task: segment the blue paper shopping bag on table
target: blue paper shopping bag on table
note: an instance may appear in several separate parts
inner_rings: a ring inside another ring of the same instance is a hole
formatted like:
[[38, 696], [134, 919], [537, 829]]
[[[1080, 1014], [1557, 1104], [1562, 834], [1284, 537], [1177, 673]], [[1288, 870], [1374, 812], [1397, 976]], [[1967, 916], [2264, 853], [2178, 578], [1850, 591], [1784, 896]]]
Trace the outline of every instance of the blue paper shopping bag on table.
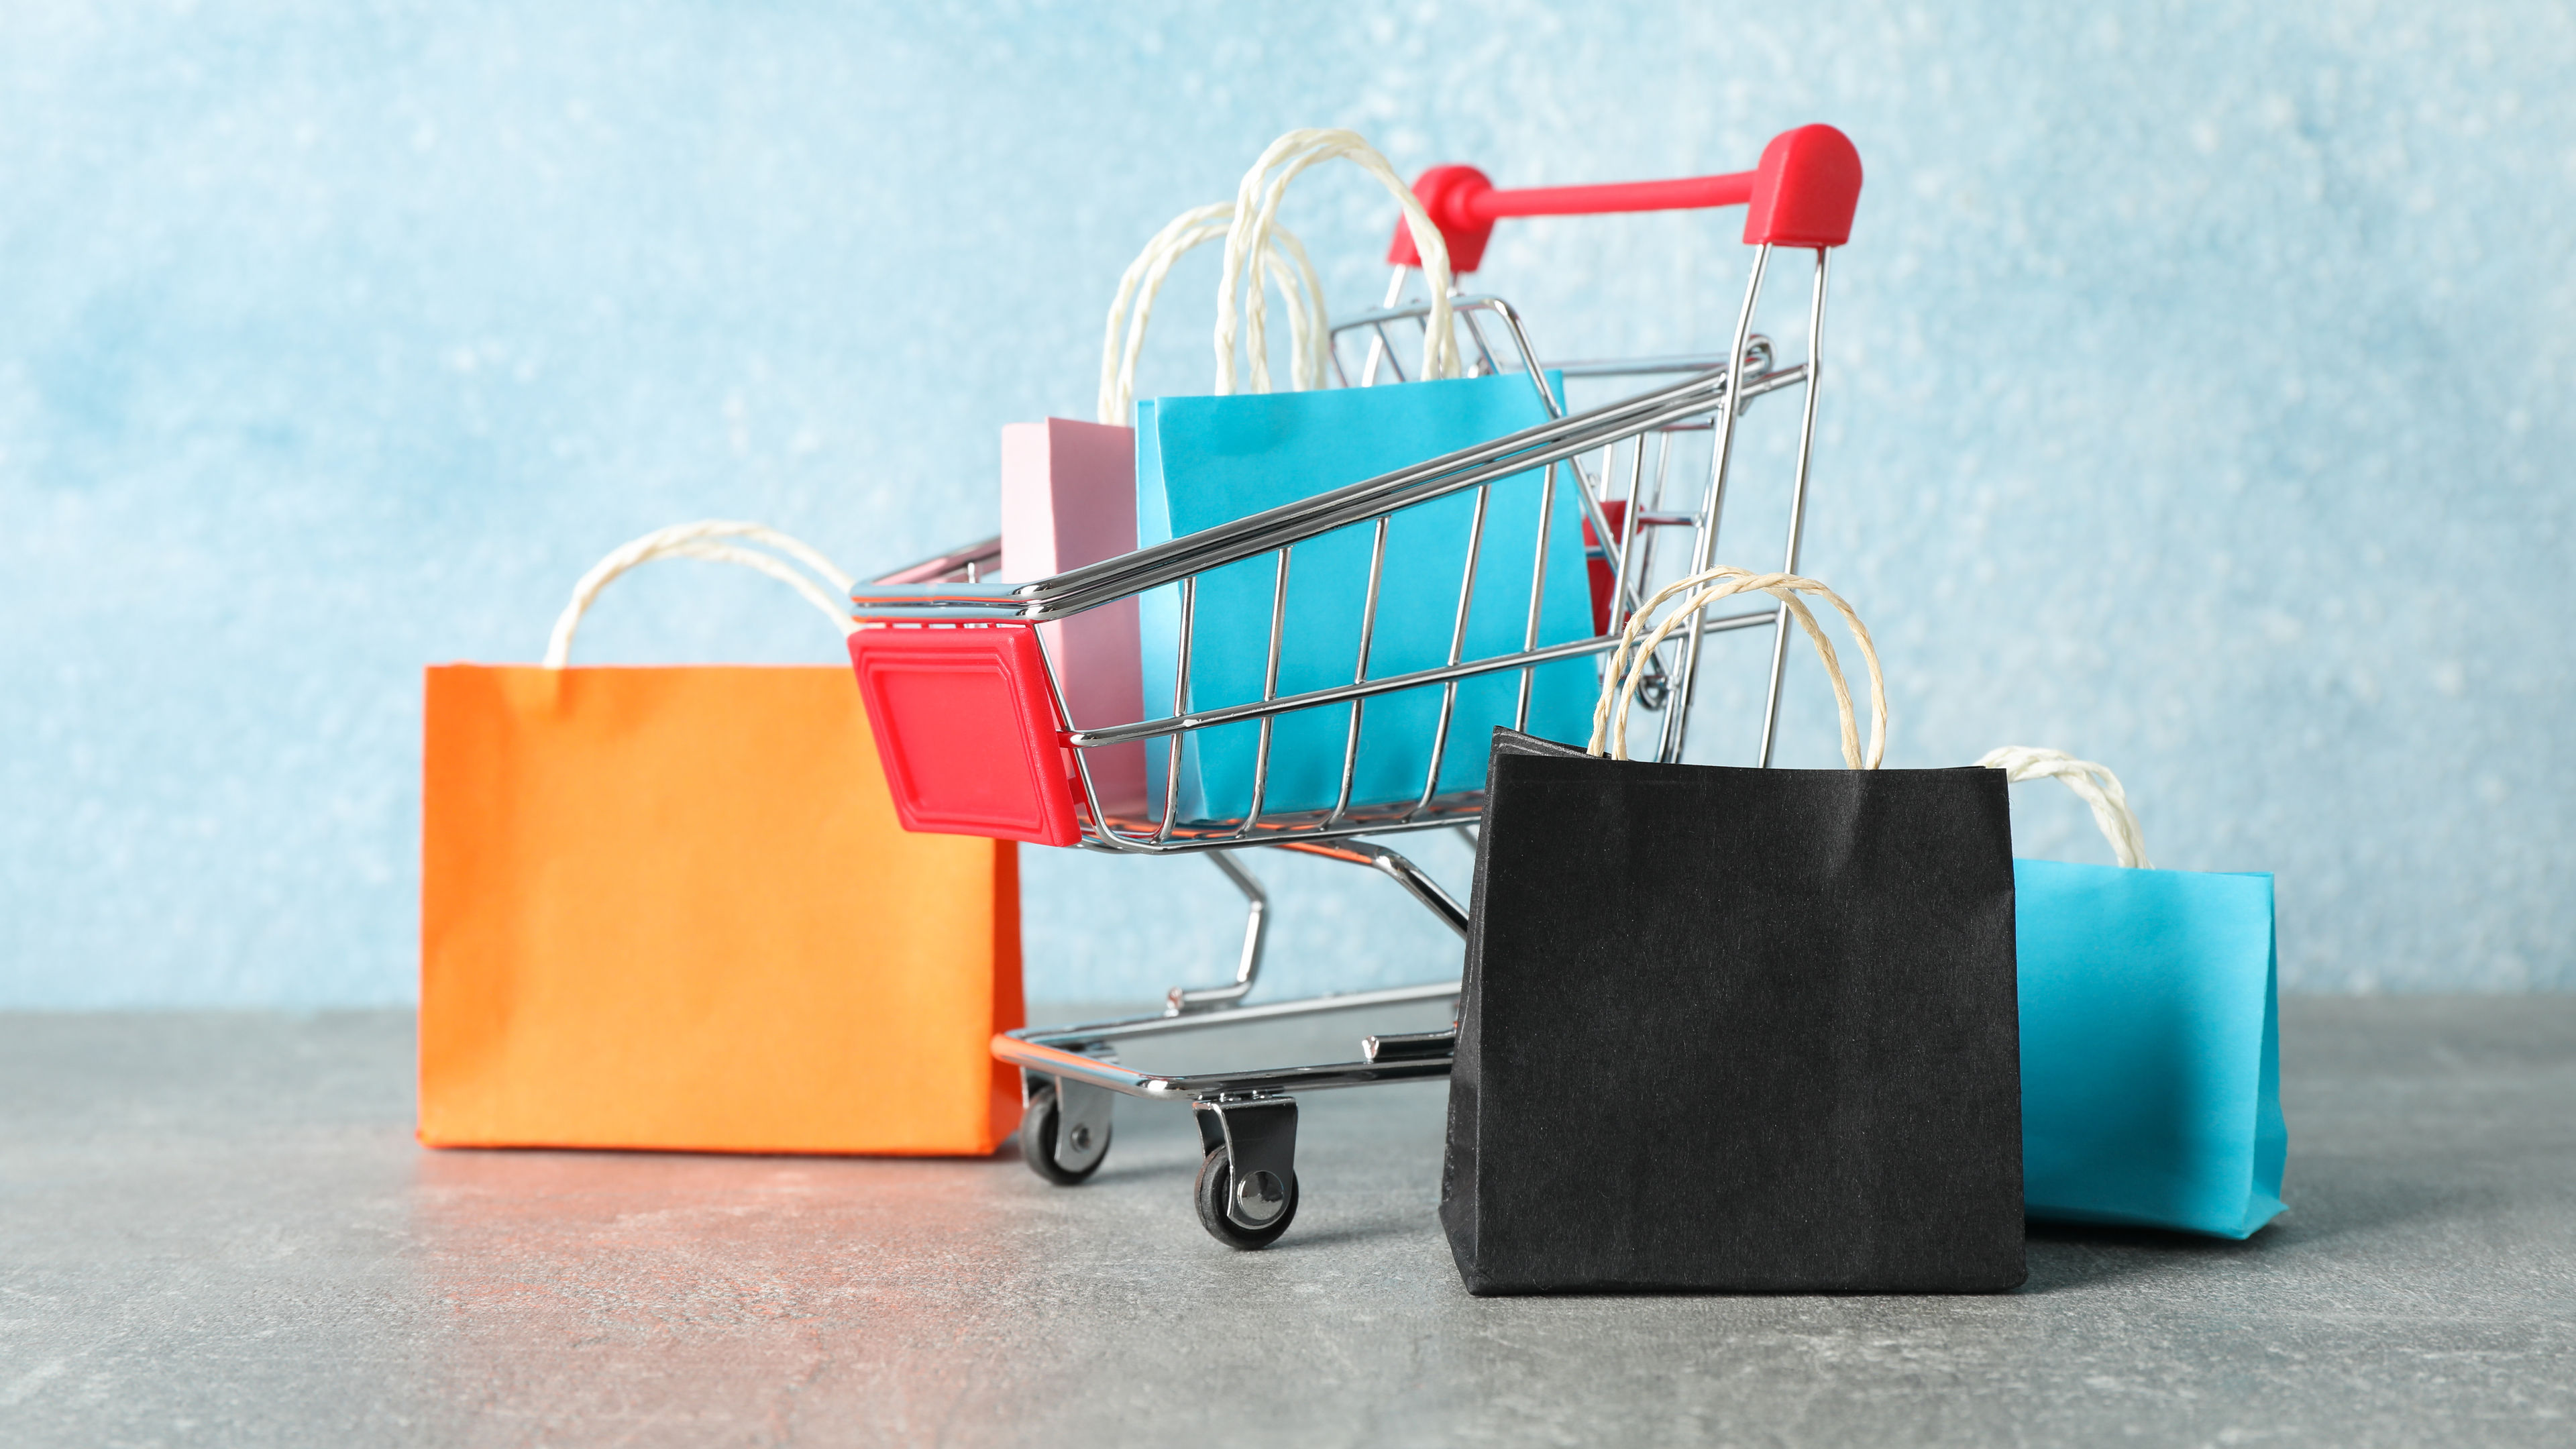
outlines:
[[[1546, 421], [1549, 411], [1529, 376], [1509, 375], [1272, 395], [1162, 398], [1137, 403], [1139, 543], [1149, 546], [1440, 456]], [[1477, 502], [1471, 489], [1392, 516], [1366, 677], [1383, 678], [1447, 664]], [[1297, 545], [1291, 555], [1277, 695], [1351, 684], [1357, 672], [1375, 526], [1362, 523]], [[1202, 575], [1192, 605], [1190, 694], [1178, 710], [1204, 710], [1263, 698], [1277, 565], [1268, 554]], [[1462, 660], [1512, 653], [1524, 647], [1546, 479], [1544, 468], [1497, 481], [1488, 500]], [[1479, 745], [1498, 724], [1561, 740], [1582, 737], [1597, 687], [1591, 661], [1574, 658], [1535, 670], [1527, 725], [1516, 720], [1520, 683], [1517, 671], [1461, 683], [1435, 788], [1442, 793], [1480, 788], [1485, 773]], [[1350, 797], [1355, 805], [1415, 799], [1429, 776], [1443, 690], [1436, 686], [1368, 699]], [[1331, 808], [1338, 801], [1349, 714], [1345, 705], [1281, 716], [1273, 727], [1263, 813]], [[1537, 644], [1578, 640], [1592, 634], [1577, 485], [1569, 468], [1560, 468], [1549, 501]], [[1179, 814], [1186, 819], [1239, 817], [1251, 808], [1260, 725], [1246, 723], [1195, 733], [1182, 749]], [[1171, 703], [1181, 620], [1177, 587], [1146, 595], [1142, 620], [1148, 705]]]
[[2026, 1211], [2033, 1219], [2156, 1227], [2243, 1239], [2280, 1213], [2287, 1135], [2278, 1099], [2277, 948], [2271, 876], [2150, 869], [2120, 786], [2108, 770], [2051, 751], [2008, 747], [1979, 762], [2007, 770], [2014, 781], [2055, 775], [2086, 798], [2123, 863], [2117, 867], [2018, 859], [2015, 863]]

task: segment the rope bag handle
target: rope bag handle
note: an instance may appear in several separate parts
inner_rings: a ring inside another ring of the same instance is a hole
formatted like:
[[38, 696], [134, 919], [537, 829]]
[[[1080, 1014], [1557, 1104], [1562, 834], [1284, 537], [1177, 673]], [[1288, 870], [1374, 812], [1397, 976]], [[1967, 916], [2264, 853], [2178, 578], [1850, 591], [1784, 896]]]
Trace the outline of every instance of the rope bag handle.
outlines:
[[2061, 780], [2088, 805], [2098, 828], [2112, 847], [2120, 867], [2152, 870], [2138, 822], [2119, 780], [2107, 767], [2051, 749], [2023, 746], [2004, 746], [1990, 751], [1975, 762], [1979, 766], [2002, 769], [2011, 783], [2050, 776]]
[[1240, 183], [1227, 242], [1214, 339], [1217, 367], [1215, 394], [1230, 395], [1237, 391], [1238, 293], [1250, 282], [1241, 324], [1253, 391], [1269, 391], [1264, 290], [1268, 237], [1276, 227], [1276, 213], [1290, 183], [1305, 169], [1339, 157], [1352, 161], [1378, 180], [1398, 202], [1415, 243], [1431, 294], [1420, 376], [1425, 380], [1460, 377], [1463, 368], [1452, 326], [1450, 294], [1453, 278], [1446, 240], [1416, 195], [1380, 153], [1355, 132], [1337, 128], [1311, 128], [1288, 131], [1268, 146]]
[[[601, 591], [622, 574], [645, 563], [664, 558], [685, 557], [729, 563], [749, 568], [789, 584], [834, 622], [845, 637], [858, 627], [840, 600], [817, 585], [816, 576], [845, 598], [855, 581], [816, 550], [794, 538], [751, 522], [704, 520], [654, 530], [615, 549], [581, 577], [553, 627], [543, 665], [554, 670], [564, 669], [580, 622]], [[723, 540], [754, 544], [776, 552], [758, 552]]]
[[[1587, 754], [1625, 760], [1629, 712], [1646, 672], [1646, 663], [1669, 635], [1711, 603], [1734, 594], [1757, 591], [1776, 597], [1796, 620], [1815, 646], [1834, 691], [1840, 719], [1841, 749], [1847, 766], [1857, 769], [1878, 769], [1883, 761], [1887, 727], [1887, 711], [1882, 671], [1870, 632], [1849, 604], [1822, 582], [1786, 573], [1756, 574], [1738, 567], [1719, 567], [1675, 581], [1658, 591], [1632, 616], [1610, 656]], [[1866, 757], [1861, 750], [1849, 685], [1833, 645], [1798, 594], [1820, 596], [1843, 618], [1861, 653], [1869, 674], [1872, 726]], [[1668, 600], [1687, 591], [1690, 595], [1647, 633], [1647, 618]]]
[[[1173, 264], [1191, 249], [1230, 233], [1237, 209], [1233, 202], [1220, 202], [1182, 213], [1158, 231], [1124, 273], [1107, 319], [1096, 418], [1103, 424], [1129, 426], [1133, 423], [1134, 381], [1138, 360], [1156, 299]], [[1321, 389], [1329, 362], [1329, 333], [1320, 278], [1297, 236], [1275, 224], [1262, 239], [1265, 277], [1273, 267], [1281, 275], [1277, 285], [1289, 307], [1293, 387], [1303, 390]], [[1269, 391], [1265, 369], [1259, 391]]]

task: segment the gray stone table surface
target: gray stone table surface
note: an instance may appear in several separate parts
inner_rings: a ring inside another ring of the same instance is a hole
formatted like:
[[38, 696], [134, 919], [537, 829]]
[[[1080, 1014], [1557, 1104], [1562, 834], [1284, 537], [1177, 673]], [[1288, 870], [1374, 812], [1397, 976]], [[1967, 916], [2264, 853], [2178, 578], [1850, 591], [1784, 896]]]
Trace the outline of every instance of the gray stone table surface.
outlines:
[[[2289, 1000], [2283, 1016], [2292, 1213], [2242, 1245], [2139, 1233], [2050, 1231], [2033, 1237], [2027, 1288], [1995, 1297], [1599, 1297], [1475, 1300], [1461, 1291], [1433, 1217], [1443, 1096], [1436, 1084], [1309, 1097], [1300, 1140], [1304, 1201], [1292, 1232], [1266, 1253], [1228, 1251], [1199, 1230], [1186, 1197], [1198, 1152], [1184, 1113], [1125, 1102], [1108, 1164], [1086, 1187], [1050, 1188], [1016, 1162], [421, 1151], [410, 1138], [410, 1019], [402, 1014], [0, 1016], [0, 1445], [1385, 1444], [2576, 1444], [2576, 998]], [[1308, 1027], [1190, 1048], [1213, 1059], [1349, 1049], [1349, 1029]]]

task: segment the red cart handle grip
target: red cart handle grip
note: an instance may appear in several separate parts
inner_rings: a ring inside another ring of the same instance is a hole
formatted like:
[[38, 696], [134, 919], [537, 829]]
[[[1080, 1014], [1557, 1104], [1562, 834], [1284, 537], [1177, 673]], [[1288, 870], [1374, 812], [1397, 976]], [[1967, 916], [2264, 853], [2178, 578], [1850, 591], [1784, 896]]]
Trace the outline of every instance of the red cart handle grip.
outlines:
[[[1849, 139], [1834, 127], [1818, 124], [1793, 129], [1772, 138], [1753, 171], [1677, 180], [1501, 190], [1476, 168], [1459, 165], [1433, 167], [1413, 187], [1447, 240], [1453, 271], [1461, 275], [1476, 269], [1497, 219], [1513, 216], [1598, 214], [1743, 205], [1749, 207], [1743, 240], [1748, 244], [1822, 248], [1847, 243], [1862, 183], [1861, 160]], [[1399, 223], [1388, 260], [1395, 265], [1420, 265], [1409, 231]]]

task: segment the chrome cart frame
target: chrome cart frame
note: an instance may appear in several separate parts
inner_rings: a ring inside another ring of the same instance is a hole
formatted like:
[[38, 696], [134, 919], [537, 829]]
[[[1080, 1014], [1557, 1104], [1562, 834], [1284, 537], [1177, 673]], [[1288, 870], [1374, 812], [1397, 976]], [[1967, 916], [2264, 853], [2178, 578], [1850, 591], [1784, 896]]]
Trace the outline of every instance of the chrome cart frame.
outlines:
[[[1455, 998], [1458, 980], [1248, 1005], [1263, 963], [1268, 901], [1235, 853], [1260, 846], [1344, 861], [1383, 873], [1463, 939], [1468, 912], [1409, 858], [1363, 837], [1457, 828], [1473, 843], [1483, 792], [1437, 790], [1462, 681], [1519, 673], [1516, 724], [1527, 725], [1536, 666], [1607, 653], [1658, 577], [1710, 567], [1733, 470], [1738, 420], [1756, 397], [1804, 385], [1783, 567], [1798, 571], [1813, 449], [1830, 240], [1813, 247], [1806, 358], [1783, 366], [1753, 324], [1775, 245], [1756, 245], [1729, 352], [1716, 356], [1559, 365], [1566, 378], [1672, 379], [1606, 405], [1569, 413], [1549, 386], [1517, 313], [1495, 296], [1455, 298], [1475, 373], [1523, 372], [1545, 403], [1547, 422], [1505, 437], [1041, 581], [1004, 585], [978, 582], [998, 550], [987, 541], [854, 589], [854, 614], [864, 628], [1027, 626], [1065, 619], [1160, 589], [1177, 591], [1179, 627], [1173, 715], [1130, 723], [1071, 722], [1057, 654], [1045, 653], [1046, 681], [1079, 798], [1082, 848], [1130, 855], [1206, 854], [1247, 899], [1247, 928], [1232, 980], [1220, 987], [1172, 987], [1161, 1014], [1015, 1030], [993, 1038], [994, 1056], [1021, 1069], [1025, 1110], [1020, 1142], [1029, 1167], [1055, 1183], [1078, 1183], [1098, 1169], [1110, 1145], [1114, 1096], [1190, 1103], [1206, 1151], [1195, 1199], [1203, 1225], [1223, 1242], [1258, 1248], [1284, 1232], [1296, 1211], [1296, 1092], [1445, 1077], [1455, 1030], [1362, 1036], [1357, 1060], [1188, 1074], [1142, 1072], [1118, 1061], [1116, 1046], [1182, 1032]], [[1446, 663], [1386, 678], [1367, 675], [1392, 515], [1462, 493], [1476, 499]], [[1357, 673], [1348, 684], [1283, 695], [1277, 692], [1292, 553], [1297, 544], [1359, 525], [1374, 527]], [[1191, 635], [1199, 580], [1211, 570], [1266, 558], [1272, 570], [1266, 684], [1261, 699], [1191, 711]], [[1464, 644], [1493, 484], [1544, 469], [1527, 632], [1518, 651], [1468, 658]], [[1681, 759], [1706, 636], [1768, 626], [1774, 632], [1759, 763], [1769, 765], [1788, 635], [1783, 605], [1706, 618], [1665, 646], [1641, 701], [1662, 716], [1655, 758]], [[1539, 605], [1559, 479], [1571, 485], [1611, 582], [1607, 627], [1591, 638], [1539, 646]], [[1352, 802], [1363, 713], [1380, 695], [1442, 689], [1429, 770], [1413, 799], [1385, 805]], [[1348, 712], [1339, 799], [1331, 809], [1266, 812], [1272, 726], [1282, 716], [1316, 709]], [[1181, 742], [1196, 731], [1249, 723], [1260, 726], [1249, 810], [1229, 819], [1184, 819], [1179, 805]], [[1426, 326], [1428, 303], [1399, 303], [1409, 272], [1399, 265], [1385, 306], [1332, 327], [1334, 370], [1343, 386], [1403, 380], [1391, 331]], [[1092, 775], [1092, 751], [1162, 741], [1161, 800], [1137, 815], [1102, 808]], [[1694, 509], [1671, 510], [1663, 496], [1679, 438], [1711, 433], [1707, 475]], [[1342, 349], [1364, 340], [1368, 350], [1354, 377]], [[1674, 529], [1688, 535], [1679, 557], [1656, 540]]]

